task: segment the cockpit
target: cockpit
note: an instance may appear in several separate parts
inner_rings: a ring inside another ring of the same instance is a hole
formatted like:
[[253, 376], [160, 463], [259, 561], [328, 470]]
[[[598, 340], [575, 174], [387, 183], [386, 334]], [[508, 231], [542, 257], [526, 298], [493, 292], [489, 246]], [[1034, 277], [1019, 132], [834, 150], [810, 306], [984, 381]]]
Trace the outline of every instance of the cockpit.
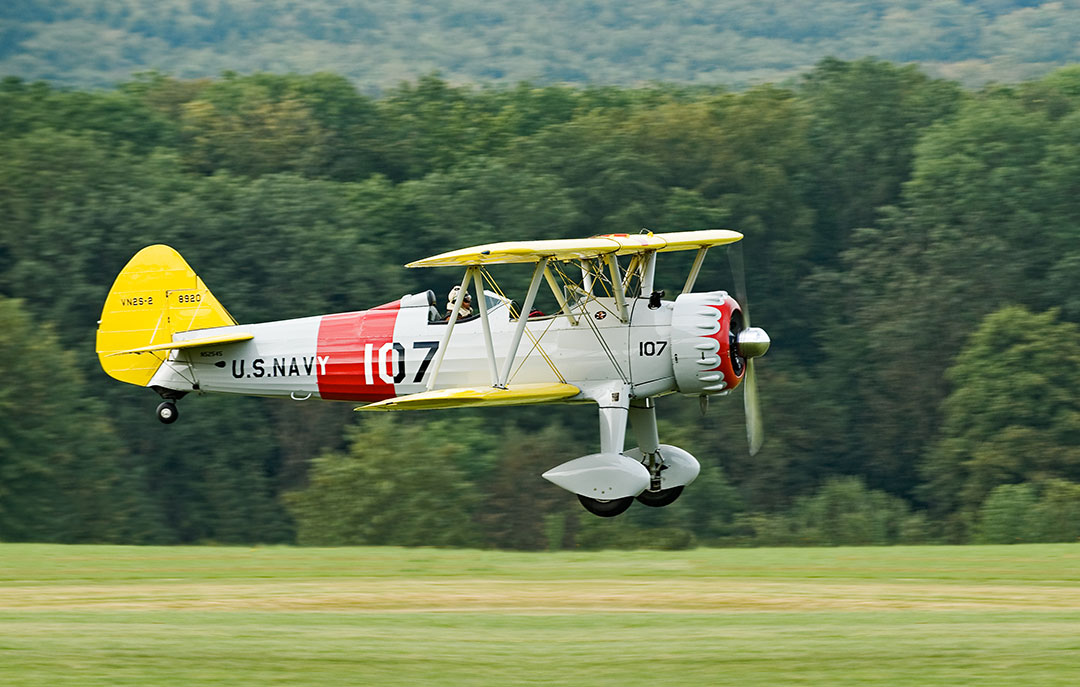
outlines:
[[[421, 293], [404, 295], [400, 300], [400, 308], [427, 308], [427, 320], [429, 324], [447, 324], [447, 314], [440, 310], [435, 292], [430, 290]], [[484, 294], [485, 304], [489, 314], [496, 314], [500, 308], [509, 308], [512, 301], [491, 291], [485, 289]], [[458, 322], [467, 322], [479, 318], [479, 309], [477, 308], [470, 316], [459, 318]]]

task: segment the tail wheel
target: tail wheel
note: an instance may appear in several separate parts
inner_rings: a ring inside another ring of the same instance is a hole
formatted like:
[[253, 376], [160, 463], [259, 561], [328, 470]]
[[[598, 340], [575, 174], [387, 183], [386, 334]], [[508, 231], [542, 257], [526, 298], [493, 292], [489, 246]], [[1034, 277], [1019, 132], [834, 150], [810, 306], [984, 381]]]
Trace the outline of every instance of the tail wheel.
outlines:
[[159, 420], [165, 424], [170, 424], [176, 421], [179, 416], [177, 408], [175, 404], [169, 401], [165, 401], [158, 405], [156, 413]]
[[685, 485], [673, 487], [654, 491], [647, 491], [643, 492], [636, 497], [639, 502], [650, 507], [663, 507], [669, 505], [679, 498], [683, 490]]
[[630, 496], [622, 498], [607, 500], [599, 500], [590, 498], [579, 494], [578, 497], [583, 507], [591, 513], [600, 517], [613, 517], [621, 514], [627, 510], [634, 501], [634, 497]]

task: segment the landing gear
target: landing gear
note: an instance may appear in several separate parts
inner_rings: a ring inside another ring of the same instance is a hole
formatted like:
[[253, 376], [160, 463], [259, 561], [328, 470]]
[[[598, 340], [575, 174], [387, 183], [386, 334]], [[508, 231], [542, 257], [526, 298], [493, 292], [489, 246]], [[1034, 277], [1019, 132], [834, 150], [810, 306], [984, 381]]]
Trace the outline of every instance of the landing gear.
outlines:
[[[694, 481], [700, 470], [700, 464], [691, 454], [677, 447], [659, 443], [655, 415], [655, 406], [650, 397], [629, 402], [630, 387], [626, 385], [596, 394], [600, 412], [601, 452], [571, 460], [543, 473], [543, 477], [558, 486], [576, 494], [585, 510], [599, 517], [614, 517], [626, 511], [636, 499], [646, 506], [657, 508], [669, 505], [678, 499], [686, 486]], [[628, 420], [638, 442], [638, 447], [624, 451], [624, 436]]]
[[593, 514], [602, 517], [613, 517], [621, 514], [627, 510], [634, 501], [634, 497], [632, 496], [608, 500], [598, 500], [578, 494], [578, 498], [584, 508]]
[[644, 505], [651, 507], [663, 507], [669, 505], [679, 498], [683, 491], [685, 484], [667, 489], [661, 489], [654, 491], [644, 491], [635, 498]]
[[[160, 422], [164, 424], [172, 424], [180, 417], [175, 403], [188, 393], [180, 390], [170, 389], [156, 385], [149, 387], [156, 392], [164, 401], [157, 406], [156, 414]], [[197, 385], [193, 388], [198, 389]]]
[[170, 424], [176, 421], [179, 416], [176, 405], [170, 401], [164, 401], [158, 405], [156, 413], [159, 420], [165, 424]]

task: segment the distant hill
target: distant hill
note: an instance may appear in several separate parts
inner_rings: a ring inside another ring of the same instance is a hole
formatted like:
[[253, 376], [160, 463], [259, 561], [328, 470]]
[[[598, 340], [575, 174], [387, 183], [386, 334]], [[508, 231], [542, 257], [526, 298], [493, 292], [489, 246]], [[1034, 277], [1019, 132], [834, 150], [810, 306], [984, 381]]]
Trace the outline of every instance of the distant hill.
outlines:
[[628, 85], [651, 81], [722, 84], [740, 87], [764, 81], [782, 81], [829, 55], [844, 59], [872, 56], [900, 63], [917, 62], [929, 73], [971, 84], [1029, 79], [1080, 59], [1080, 0], [1045, 2], [998, 0], [911, 0], [904, 2], [837, 0], [622, 0], [605, 2], [584, 0], [454, 0], [450, 2], [345, 0], [7, 0], [0, 4], [0, 74], [81, 87], [107, 87], [129, 79], [135, 71], [158, 70], [184, 79], [218, 75], [226, 70], [312, 73], [325, 70], [345, 75], [365, 90], [374, 90], [435, 71], [455, 83], [571, 82]]

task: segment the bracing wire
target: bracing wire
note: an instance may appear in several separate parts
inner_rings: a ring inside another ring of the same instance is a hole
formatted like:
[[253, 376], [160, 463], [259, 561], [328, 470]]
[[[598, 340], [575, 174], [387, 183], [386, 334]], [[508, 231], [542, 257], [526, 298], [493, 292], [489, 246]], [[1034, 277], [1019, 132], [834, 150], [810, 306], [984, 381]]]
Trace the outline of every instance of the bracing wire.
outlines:
[[[585, 306], [590, 301], [598, 303], [602, 309], [613, 315], [616, 313], [600, 304], [596, 296], [590, 293], [587, 298], [580, 306], [582, 312], [581, 319], [585, 321], [595, 336], [615, 369], [624, 382], [629, 383], [629, 379], [620, 366], [617, 359], [600, 330], [588, 315]], [[584, 288], [573, 279], [567, 276], [560, 265], [555, 264], [555, 271], [566, 285], [571, 285], [584, 294]]]
[[[539, 337], [535, 337], [526, 325], [524, 330], [533, 344], [532, 348], [528, 351], [511, 375], [511, 379], [518, 373], [533, 350], [538, 351], [560, 382], [565, 384], [566, 380], [553, 361], [540, 344], [540, 340], [549, 330], [556, 318], [552, 318]], [[518, 312], [513, 301], [507, 297], [485, 267], [481, 266], [480, 271], [483, 281], [489, 284], [497, 294], [507, 301], [511, 316], [519, 318], [524, 315]], [[482, 298], [484, 294], [477, 294], [478, 298]]]

